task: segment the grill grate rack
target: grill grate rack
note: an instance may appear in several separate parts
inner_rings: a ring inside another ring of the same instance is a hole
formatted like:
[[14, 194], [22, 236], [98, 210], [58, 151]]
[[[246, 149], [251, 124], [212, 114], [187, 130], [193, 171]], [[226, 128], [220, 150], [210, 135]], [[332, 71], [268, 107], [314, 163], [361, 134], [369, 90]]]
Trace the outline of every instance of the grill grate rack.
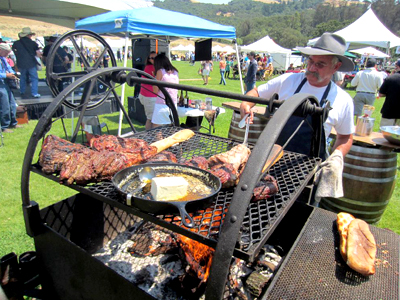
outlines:
[[[248, 261], [253, 259], [294, 202], [300, 193], [311, 178], [320, 159], [286, 151], [283, 157], [268, 171], [278, 182], [279, 192], [271, 198], [254, 203], [250, 203], [242, 225], [240, 237], [235, 248], [234, 255]], [[69, 186], [71, 188], [145, 219], [172, 230], [215, 248], [218, 241], [221, 226], [233, 196], [234, 188], [221, 190], [214, 201], [207, 209], [190, 212], [196, 224], [195, 228], [187, 229], [181, 225], [180, 216], [170, 214], [157, 216], [142, 212], [135, 208], [127, 206], [124, 199], [118, 193], [110, 181], [85, 185], [85, 186], [73, 184]], [[191, 139], [167, 149], [176, 155], [179, 160], [183, 158], [188, 159], [194, 156], [203, 156], [207, 158], [215, 154], [227, 151], [240, 142], [200, 133], [196, 133]], [[145, 132], [137, 133], [133, 137], [142, 139], [150, 143], [166, 137], [178, 132], [180, 128], [168, 126]], [[58, 182], [59, 178], [57, 174], [49, 175], [42, 173], [39, 164], [32, 165], [32, 171]]]

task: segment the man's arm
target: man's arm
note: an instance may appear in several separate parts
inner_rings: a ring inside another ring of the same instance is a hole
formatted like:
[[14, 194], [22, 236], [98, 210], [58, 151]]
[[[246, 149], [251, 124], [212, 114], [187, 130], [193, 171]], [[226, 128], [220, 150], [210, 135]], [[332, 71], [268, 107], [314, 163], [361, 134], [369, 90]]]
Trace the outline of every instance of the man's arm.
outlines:
[[[250, 118], [249, 123], [252, 124], [253, 122], [253, 113], [251, 110], [251, 108], [255, 106], [255, 103], [243, 101], [240, 106], [240, 112], [242, 119], [246, 114], [250, 114]], [[245, 94], [249, 96], [259, 97], [259, 94], [257, 89], [256, 87], [254, 88]]]
[[333, 145], [333, 150], [338, 150], [342, 152], [343, 158], [349, 152], [353, 142], [353, 136], [352, 134], [346, 135], [337, 134], [336, 140], [334, 146]]

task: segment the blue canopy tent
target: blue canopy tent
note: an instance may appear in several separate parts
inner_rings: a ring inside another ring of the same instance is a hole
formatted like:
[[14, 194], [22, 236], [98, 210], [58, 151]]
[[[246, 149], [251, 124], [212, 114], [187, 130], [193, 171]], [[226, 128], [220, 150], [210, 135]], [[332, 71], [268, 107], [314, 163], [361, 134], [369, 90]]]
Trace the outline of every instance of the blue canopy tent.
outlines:
[[[238, 48], [236, 42], [236, 29], [232, 26], [227, 26], [212, 22], [195, 16], [153, 7], [140, 8], [129, 10], [113, 11], [90, 17], [80, 20], [75, 23], [75, 28], [90, 30], [96, 33], [110, 35], [125, 36], [125, 49], [128, 49], [128, 42], [129, 38], [165, 38], [168, 42], [172, 39], [183, 38], [194, 38], [198, 39], [213, 38], [227, 39], [233, 41], [236, 45], [236, 51], [237, 57], [239, 57]], [[120, 115], [120, 123], [118, 135], [121, 133], [122, 113]], [[124, 65], [126, 68], [127, 62], [127, 51], [125, 51]], [[121, 98], [124, 99], [124, 87], [123, 85]], [[242, 86], [242, 92], [244, 92], [243, 85]], [[239, 72], [240, 77], [242, 72]]]

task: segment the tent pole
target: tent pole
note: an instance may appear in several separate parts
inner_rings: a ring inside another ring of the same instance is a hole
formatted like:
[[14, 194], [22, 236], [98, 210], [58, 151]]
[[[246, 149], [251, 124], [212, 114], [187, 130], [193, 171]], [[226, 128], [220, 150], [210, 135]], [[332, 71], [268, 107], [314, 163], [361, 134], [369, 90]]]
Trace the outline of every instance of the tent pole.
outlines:
[[[127, 66], [127, 62], [128, 46], [129, 36], [129, 32], [127, 31], [125, 35], [125, 42], [124, 61], [124, 68], [128, 67]], [[122, 109], [120, 109], [119, 122], [118, 132], [118, 136], [121, 136], [121, 132], [123, 115]], [[125, 89], [126, 84], [125, 83], [122, 85], [121, 94], [121, 102], [122, 106], [124, 105]], [[132, 48], [132, 52], [133, 54], [133, 50]]]
[[246, 93], [244, 91], [242, 76], [241, 67], [239, 52], [238, 49], [238, 45], [235, 39], [236, 53], [236, 54], [238, 65], [238, 69], [239, 77], [241, 85], [242, 94]]

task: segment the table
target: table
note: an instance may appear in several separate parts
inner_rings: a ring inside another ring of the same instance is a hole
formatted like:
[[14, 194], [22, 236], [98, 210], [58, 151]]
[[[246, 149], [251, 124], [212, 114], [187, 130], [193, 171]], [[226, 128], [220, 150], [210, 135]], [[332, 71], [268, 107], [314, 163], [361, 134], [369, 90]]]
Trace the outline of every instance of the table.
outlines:
[[[199, 123], [199, 118], [204, 116], [204, 112], [207, 110], [202, 110], [189, 107], [188, 108], [184, 107], [179, 107], [178, 105], [177, 109], [179, 118], [180, 117], [195, 117], [196, 119], [196, 131], [197, 131], [202, 127]], [[225, 109], [221, 107], [219, 107], [219, 115], [220, 114], [225, 113]], [[211, 126], [208, 128], [203, 127], [204, 128], [209, 130], [209, 133], [211, 133]], [[212, 110], [216, 110], [218, 107], [214, 106], [212, 106]]]
[[[393, 144], [386, 140], [381, 132], [372, 132], [369, 136], [361, 137], [363, 136], [358, 136], [355, 134], [353, 134], [353, 143], [360, 144], [366, 146], [372, 146], [376, 147], [379, 146], [394, 149], [399, 149], [400, 147], [399, 145]], [[332, 130], [330, 134], [331, 137], [335, 138], [337, 134], [334, 128], [332, 128]]]

